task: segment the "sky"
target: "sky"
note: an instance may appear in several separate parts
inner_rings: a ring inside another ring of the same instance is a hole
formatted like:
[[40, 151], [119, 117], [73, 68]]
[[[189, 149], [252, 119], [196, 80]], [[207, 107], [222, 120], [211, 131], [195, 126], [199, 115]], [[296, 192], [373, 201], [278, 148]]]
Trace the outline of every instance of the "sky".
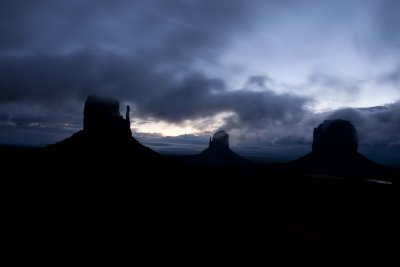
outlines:
[[121, 112], [125, 103], [132, 106], [132, 129], [136, 137], [150, 144], [184, 150], [208, 140], [208, 136], [219, 129], [225, 129], [230, 133], [233, 146], [256, 150], [265, 147], [279, 147], [304, 145], [309, 147], [312, 137], [312, 129], [325, 119], [338, 118], [351, 120], [357, 128], [361, 145], [366, 151], [394, 150], [400, 147], [400, 1], [392, 0], [218, 0], [130, 0], [35, 0], [0, 0], [0, 130], [0, 143], [42, 145], [59, 141], [82, 128], [82, 114], [85, 98], [92, 93], [113, 97], [121, 101]]

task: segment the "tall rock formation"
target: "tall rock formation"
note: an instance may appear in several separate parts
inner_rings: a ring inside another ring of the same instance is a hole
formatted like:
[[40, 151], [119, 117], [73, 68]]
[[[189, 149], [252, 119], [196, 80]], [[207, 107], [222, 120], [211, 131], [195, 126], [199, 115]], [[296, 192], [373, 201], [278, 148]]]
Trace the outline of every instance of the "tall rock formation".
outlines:
[[212, 140], [210, 137], [209, 147], [213, 149], [219, 149], [223, 150], [225, 149], [229, 149], [229, 135], [225, 131], [221, 130], [219, 131], [218, 131], [214, 134]]
[[245, 161], [244, 159], [230, 149], [229, 144], [229, 136], [227, 132], [220, 130], [214, 134], [212, 140], [210, 137], [209, 147], [203, 151], [198, 155], [198, 159], [201, 163], [212, 164], [233, 164], [244, 163]]
[[326, 120], [316, 128], [314, 128], [313, 137], [312, 152], [293, 162], [293, 166], [297, 169], [300, 169], [308, 173], [336, 175], [343, 177], [355, 176], [360, 177], [375, 176], [377, 173], [382, 174], [385, 168], [369, 160], [358, 152], [358, 143], [357, 132], [353, 124], [349, 121], [338, 119], [335, 120]]
[[112, 98], [93, 95], [87, 97], [84, 109], [83, 129], [76, 133], [72, 136], [58, 143], [47, 146], [50, 151], [72, 151], [79, 157], [80, 153], [93, 155], [95, 157], [116, 157], [121, 152], [127, 153], [128, 157], [149, 157], [158, 156], [158, 153], [155, 152], [139, 143], [132, 135], [130, 128], [130, 120], [129, 115], [130, 109], [127, 105], [126, 112], [126, 118], [121, 117], [119, 110], [120, 106], [118, 101]]
[[316, 128], [314, 128], [313, 137], [312, 152], [316, 154], [334, 154], [343, 155], [356, 154], [358, 147], [358, 141], [357, 132], [354, 126], [350, 122], [345, 120], [338, 119], [336, 120], [326, 120]]
[[124, 119], [120, 114], [120, 105], [118, 101], [114, 99], [109, 97], [105, 97], [94, 95], [88, 96], [85, 104], [84, 111], [83, 130], [91, 134], [95, 135], [110, 136], [114, 136], [122, 138], [128, 138], [132, 136], [130, 128], [130, 122], [129, 113], [130, 109], [128, 105], [126, 108], [126, 118]]

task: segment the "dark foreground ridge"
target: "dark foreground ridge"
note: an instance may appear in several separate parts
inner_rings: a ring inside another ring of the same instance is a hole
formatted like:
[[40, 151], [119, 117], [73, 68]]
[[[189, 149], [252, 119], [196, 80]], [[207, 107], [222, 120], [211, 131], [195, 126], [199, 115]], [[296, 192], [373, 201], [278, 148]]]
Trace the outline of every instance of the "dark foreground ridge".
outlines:
[[[0, 147], [0, 161], [7, 176], [2, 180], [11, 184], [5, 187], [12, 195], [12, 208], [16, 225], [23, 236], [38, 232], [43, 239], [43, 233], [58, 233], [61, 228], [64, 235], [61, 239], [78, 239], [77, 235], [93, 234], [92, 239], [103, 238], [107, 232], [117, 236], [126, 236], [133, 231], [132, 238], [126, 238], [145, 245], [156, 240], [180, 240], [185, 237], [195, 240], [210, 240], [218, 236], [227, 241], [248, 236], [256, 236], [263, 240], [269, 240], [272, 234], [291, 239], [299, 237], [314, 238], [333, 236], [349, 237], [358, 233], [367, 238], [371, 236], [389, 238], [400, 231], [400, 205], [399, 172], [373, 163], [357, 152], [357, 133], [351, 122], [340, 120], [326, 121], [314, 130], [314, 140], [311, 152], [297, 161], [278, 165], [244, 164], [241, 158], [229, 148], [229, 135], [221, 130], [215, 134], [207, 149], [197, 156], [206, 164], [190, 164], [166, 158], [139, 143], [132, 135], [129, 126], [129, 106], [124, 119], [119, 112], [119, 102], [113, 99], [94, 96], [89, 96], [85, 104], [83, 129], [67, 139], [43, 149]], [[209, 164], [212, 160], [220, 164]]]

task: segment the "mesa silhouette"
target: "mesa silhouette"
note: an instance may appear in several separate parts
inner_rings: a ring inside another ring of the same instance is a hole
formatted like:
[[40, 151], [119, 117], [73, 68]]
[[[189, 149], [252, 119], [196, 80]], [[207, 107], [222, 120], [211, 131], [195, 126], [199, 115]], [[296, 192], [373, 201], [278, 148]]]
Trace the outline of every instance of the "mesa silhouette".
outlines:
[[183, 156], [179, 156], [173, 157], [176, 159], [187, 163], [209, 165], [243, 165], [249, 162], [243, 158], [239, 155], [230, 149], [229, 142], [229, 134], [223, 130], [219, 130], [214, 134], [212, 138], [210, 136], [209, 142], [209, 146], [199, 154], [195, 155]]
[[212, 138], [210, 137], [209, 143], [209, 147], [200, 153], [197, 157], [198, 161], [203, 163], [210, 164], [242, 164], [247, 161], [230, 149], [229, 142], [229, 135], [225, 130], [220, 130], [215, 133]]
[[[150, 232], [157, 236], [165, 232], [174, 233], [188, 223], [191, 230], [190, 222], [205, 218], [200, 224], [221, 220], [220, 229], [225, 229], [239, 218], [244, 218], [248, 223], [247, 228], [254, 229], [254, 235], [264, 232], [267, 224], [272, 224], [271, 231], [281, 229], [283, 233], [317, 233], [325, 231], [330, 233], [334, 230], [354, 232], [358, 228], [363, 234], [375, 230], [380, 235], [383, 229], [390, 235], [398, 226], [399, 188], [398, 184], [399, 172], [391, 170], [370, 161], [358, 152], [358, 142], [356, 129], [349, 121], [339, 120], [326, 121], [314, 129], [312, 151], [297, 161], [275, 165], [249, 164], [229, 148], [229, 135], [224, 131], [217, 131], [204, 151], [193, 157], [198, 164], [177, 163], [140, 144], [132, 135], [129, 116], [130, 110], [127, 106], [125, 118], [120, 115], [118, 100], [92, 95], [87, 98], [84, 109], [83, 129], [66, 139], [44, 149], [31, 150], [0, 147], [0, 162], [17, 177], [26, 177], [28, 181], [24, 195], [29, 197], [23, 204], [29, 203], [40, 195], [45, 195], [45, 202], [51, 207], [44, 213], [53, 217], [54, 211], [63, 211], [55, 199], [61, 199], [62, 203], [70, 203], [75, 200], [77, 204], [71, 209], [74, 217], [79, 214], [77, 221], [81, 221], [81, 215], [100, 214], [90, 223], [90, 227], [109, 219], [101, 229], [121, 229], [121, 234], [132, 229], [132, 225], [140, 224], [138, 229], [144, 229], [146, 241]], [[378, 184], [369, 182], [369, 178], [389, 180], [394, 183]], [[125, 220], [130, 214], [134, 206], [134, 221]], [[374, 217], [380, 219], [379, 225], [369, 220]], [[236, 223], [235, 228], [244, 227], [242, 223]], [[282, 214], [287, 214], [288, 218], [282, 219]], [[35, 212], [40, 204], [31, 209]], [[61, 221], [66, 218], [63, 212]], [[233, 228], [227, 234], [232, 235]], [[20, 179], [13, 180], [22, 183]], [[16, 162], [19, 168], [14, 167]]]
[[229, 135], [225, 130], [220, 130], [215, 133], [208, 143], [208, 147], [195, 157], [198, 163], [209, 164], [219, 164], [226, 165], [243, 164], [247, 162], [246, 160], [234, 152], [232, 150], [229, 146]]
[[293, 162], [291, 166], [295, 168], [299, 172], [312, 174], [335, 175], [345, 177], [378, 177], [390, 175], [391, 171], [390, 169], [373, 162], [358, 152], [358, 138], [356, 129], [350, 121], [339, 119], [333, 120], [326, 120], [316, 128], [314, 128], [313, 136], [312, 151], [308, 154]]
[[[99, 162], [118, 164], [122, 161], [125, 169], [142, 166], [141, 163], [167, 166], [171, 169], [176, 168], [178, 172], [183, 171], [187, 167], [172, 161], [138, 142], [132, 135], [130, 128], [130, 109], [127, 105], [125, 119], [119, 113], [120, 104], [116, 99], [94, 95], [89, 95], [86, 100], [84, 108], [83, 129], [66, 139], [55, 144], [48, 146], [46, 150], [50, 155], [50, 159], [59, 157], [61, 161], [77, 159], [87, 162], [87, 157], [95, 159]], [[300, 159], [285, 164], [275, 165], [264, 165], [263, 172], [281, 176], [297, 176], [310, 175], [318, 177], [329, 175], [343, 178], [350, 177], [369, 178], [398, 177], [398, 172], [372, 162], [358, 152], [358, 143], [357, 132], [354, 126], [348, 121], [338, 119], [336, 120], [327, 120], [314, 129], [312, 151]], [[215, 133], [209, 142], [209, 147], [197, 155], [173, 157], [179, 162], [192, 163], [198, 165], [219, 166], [226, 166], [226, 172], [232, 166], [257, 165], [246, 160], [229, 148], [229, 135], [226, 131], [220, 130]], [[260, 168], [254, 171], [259, 172]]]
[[66, 139], [47, 147], [48, 151], [59, 153], [73, 153], [76, 157], [90, 155], [91, 157], [115, 159], [121, 157], [126, 154], [128, 158], [153, 159], [161, 157], [158, 153], [139, 143], [132, 135], [130, 127], [130, 107], [127, 106], [125, 119], [121, 116], [119, 111], [120, 105], [116, 99], [94, 95], [87, 96], [84, 109], [83, 129]]

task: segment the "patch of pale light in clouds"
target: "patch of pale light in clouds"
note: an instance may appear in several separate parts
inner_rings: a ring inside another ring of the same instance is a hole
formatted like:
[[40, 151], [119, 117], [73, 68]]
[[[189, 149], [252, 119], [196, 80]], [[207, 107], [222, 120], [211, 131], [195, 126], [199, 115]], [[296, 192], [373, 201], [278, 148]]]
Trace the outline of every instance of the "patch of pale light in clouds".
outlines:
[[191, 120], [186, 120], [181, 123], [172, 123], [165, 121], [161, 120], [157, 120], [150, 118], [146, 120], [139, 118], [133, 118], [131, 125], [132, 132], [145, 133], [159, 134], [162, 136], [178, 136], [188, 134], [197, 135], [204, 134], [208, 134], [210, 135], [222, 127], [225, 123], [226, 119], [234, 117], [236, 115], [232, 112], [222, 112], [210, 117]]

